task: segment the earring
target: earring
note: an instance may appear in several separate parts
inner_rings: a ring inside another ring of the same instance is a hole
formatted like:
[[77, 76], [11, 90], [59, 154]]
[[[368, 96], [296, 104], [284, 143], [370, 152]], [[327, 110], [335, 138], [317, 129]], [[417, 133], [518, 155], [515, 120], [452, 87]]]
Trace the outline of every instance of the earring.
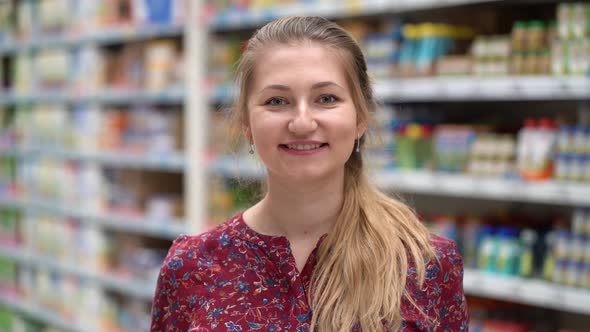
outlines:
[[360, 151], [360, 138], [358, 133], [357, 132], [357, 137], [356, 152], [359, 153]]
[[249, 154], [254, 154], [255, 147], [253, 143], [250, 144]]

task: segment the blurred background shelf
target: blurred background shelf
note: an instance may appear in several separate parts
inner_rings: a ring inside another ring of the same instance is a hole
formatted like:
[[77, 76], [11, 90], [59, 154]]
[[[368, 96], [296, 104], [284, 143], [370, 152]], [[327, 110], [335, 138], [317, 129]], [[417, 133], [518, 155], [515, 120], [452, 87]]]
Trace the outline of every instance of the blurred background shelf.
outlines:
[[4, 195], [0, 198], [0, 207], [19, 209], [31, 213], [47, 213], [58, 216], [65, 217], [64, 222], [72, 218], [80, 220], [83, 222], [96, 225], [110, 229], [159, 238], [172, 240], [182, 234], [188, 234], [188, 228], [185, 221], [180, 219], [162, 219], [113, 213], [93, 213], [74, 206], [37, 199], [26, 200]]
[[464, 284], [465, 292], [472, 295], [480, 296], [532, 305], [552, 309], [560, 310], [587, 315], [590, 314], [590, 290], [557, 285], [546, 281], [525, 279], [507, 276], [500, 276], [475, 270], [466, 269], [464, 275]]
[[33, 104], [54, 103], [84, 103], [117, 104], [182, 104], [185, 98], [185, 94], [183, 90], [178, 88], [174, 88], [163, 91], [153, 92], [140, 90], [134, 91], [126, 90], [105, 90], [93, 94], [77, 95], [73, 93], [66, 93], [58, 91], [50, 92], [36, 92], [32, 94], [28, 94], [0, 93], [0, 106], [13, 106]]
[[35, 156], [48, 157], [56, 159], [100, 164], [105, 166], [131, 168], [147, 169], [174, 172], [183, 172], [186, 167], [186, 161], [183, 154], [166, 152], [158, 154], [154, 153], [150, 153], [140, 154], [132, 152], [103, 152], [89, 153], [67, 150], [58, 148], [40, 147], [28, 147], [24, 148], [0, 149], [0, 156], [10, 156], [22, 158], [34, 157]]
[[396, 1], [375, 0], [368, 0], [349, 3], [345, 2], [305, 3], [282, 4], [259, 10], [238, 10], [232, 9], [218, 13], [212, 14], [208, 22], [211, 29], [221, 31], [225, 30], [252, 29], [279, 17], [293, 15], [300, 16], [313, 15], [322, 16], [331, 19], [338, 19], [365, 16], [391, 14], [437, 8], [470, 5], [493, 2], [498, 0], [403, 0]]
[[480, 102], [485, 101], [561, 100], [590, 100], [590, 78], [580, 77], [522, 76], [509, 76], [507, 77], [469, 77], [435, 78], [397, 79], [386, 81], [377, 81], [375, 87], [375, 93], [377, 97], [383, 100], [398, 102], [407, 101], [476, 101]]
[[526, 182], [515, 179], [488, 178], [476, 177], [466, 175], [423, 172], [419, 171], [382, 171], [374, 174], [374, 182], [383, 189], [397, 191], [414, 193], [431, 194], [441, 196], [452, 196], [464, 198], [478, 198], [495, 200], [576, 206], [590, 206], [590, 185], [578, 183], [562, 183], [555, 181], [537, 182]]
[[3, 294], [0, 297], [0, 307], [5, 307], [16, 312], [32, 319], [68, 332], [97, 332], [99, 331], [94, 331], [78, 326], [74, 323], [66, 320], [62, 317], [54, 312], [25, 302], [23, 300], [7, 296]]
[[135, 41], [150, 39], [170, 37], [180, 37], [184, 32], [184, 26], [150, 25], [144, 26], [111, 28], [93, 32], [87, 35], [68, 35], [67, 33], [41, 36], [22, 41], [10, 41], [0, 43], [0, 56], [15, 53], [27, 52], [49, 48], [72, 48], [81, 46], [87, 44], [103, 45], [127, 43]]
[[113, 291], [140, 299], [151, 300], [155, 291], [155, 280], [148, 282], [144, 280], [138, 280], [130, 278], [114, 276], [112, 273], [95, 271], [91, 268], [73, 263], [63, 262], [51, 257], [39, 255], [22, 248], [17, 248], [0, 246], [0, 256], [13, 260], [20, 264], [39, 268], [43, 268], [63, 274], [71, 275], [91, 281], [101, 286]]
[[[498, 101], [576, 101], [590, 100], [590, 78], [585, 77], [521, 76], [510, 76], [500, 77], [438, 77], [416, 78], [400, 78], [389, 80], [375, 80], [375, 95], [380, 101], [401, 103], [406, 102], [475, 102]], [[230, 86], [223, 86], [213, 90], [210, 94], [211, 102], [221, 104], [230, 104], [236, 94]]]
[[[510, 179], [478, 177], [460, 174], [449, 174], [425, 171], [383, 170], [378, 171], [372, 170], [368, 172], [370, 177], [377, 186], [386, 191], [414, 193], [465, 198], [476, 198], [503, 201], [524, 202], [555, 205], [576, 206], [590, 206], [590, 186], [582, 183], [550, 181], [538, 182], [527, 182], [516, 179]], [[261, 162], [250, 158], [228, 157], [215, 161], [209, 168], [210, 173], [229, 178], [262, 179], [267, 176]]]

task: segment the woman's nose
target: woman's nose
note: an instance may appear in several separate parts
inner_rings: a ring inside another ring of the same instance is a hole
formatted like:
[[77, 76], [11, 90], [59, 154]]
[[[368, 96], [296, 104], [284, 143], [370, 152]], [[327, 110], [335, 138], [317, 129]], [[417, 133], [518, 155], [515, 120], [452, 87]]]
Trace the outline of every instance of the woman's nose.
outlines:
[[311, 109], [307, 103], [300, 103], [296, 108], [293, 117], [289, 123], [289, 130], [295, 134], [299, 134], [304, 135], [312, 132], [316, 130], [318, 126]]

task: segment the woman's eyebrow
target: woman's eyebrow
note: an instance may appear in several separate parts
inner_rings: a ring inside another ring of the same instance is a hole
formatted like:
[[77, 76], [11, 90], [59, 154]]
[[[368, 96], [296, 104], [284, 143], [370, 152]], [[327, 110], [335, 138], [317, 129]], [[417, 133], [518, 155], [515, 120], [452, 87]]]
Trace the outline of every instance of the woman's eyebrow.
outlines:
[[266, 90], [275, 90], [286, 91], [290, 91], [290, 89], [288, 86], [277, 84], [272, 84], [274, 85], [269, 85], [260, 90], [259, 94], [265, 91]]
[[[264, 91], [269, 90], [289, 91], [291, 90], [288, 86], [279, 84], [272, 84], [266, 86], [257, 93], [261, 95]], [[323, 82], [319, 82], [312, 85], [311, 89], [318, 89], [323, 88], [329, 86], [335, 86], [339, 88], [344, 90], [344, 88], [334, 82], [330, 81], [321, 81]]]
[[312, 89], [317, 89], [333, 85], [338, 87], [342, 89], [344, 89], [343, 87], [331, 81], [322, 81], [324, 82], [319, 82], [312, 85]]

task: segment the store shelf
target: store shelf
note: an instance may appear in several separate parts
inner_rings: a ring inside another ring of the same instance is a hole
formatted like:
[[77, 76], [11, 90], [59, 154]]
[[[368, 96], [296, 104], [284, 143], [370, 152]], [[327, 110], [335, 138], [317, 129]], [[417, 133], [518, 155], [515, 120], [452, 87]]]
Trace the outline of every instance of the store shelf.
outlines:
[[106, 104], [136, 104], [141, 103], [164, 104], [180, 104], [184, 103], [185, 97], [185, 93], [183, 89], [179, 87], [172, 88], [161, 91], [129, 91], [107, 90], [97, 95], [75, 98], [72, 100], [75, 101], [79, 100], [86, 101], [94, 101]]
[[230, 178], [255, 179], [263, 179], [266, 175], [266, 171], [262, 162], [252, 157], [244, 157], [236, 156], [234, 157], [223, 157], [211, 163], [208, 168], [208, 173]]
[[54, 312], [26, 303], [21, 300], [9, 297], [4, 295], [0, 295], [0, 307], [4, 307], [15, 312], [31, 318], [34, 320], [65, 331], [72, 332], [90, 332], [87, 328], [83, 328], [78, 326], [74, 323], [66, 320], [62, 317]]
[[226, 30], [254, 28], [279, 17], [291, 15], [302, 16], [321, 16], [332, 19], [347, 18], [358, 16], [380, 15], [446, 7], [468, 5], [490, 2], [496, 2], [499, 0], [399, 0], [395, 1], [377, 0], [364, 0], [366, 1], [312, 2], [297, 3], [259, 10], [226, 10], [212, 16], [209, 20], [209, 26], [214, 30]]
[[172, 88], [161, 91], [146, 91], [140, 90], [136, 91], [128, 90], [105, 90], [92, 94], [78, 94], [59, 91], [37, 92], [29, 94], [19, 94], [6, 92], [0, 93], [0, 106], [12, 106], [47, 103], [70, 103], [93, 102], [104, 104], [182, 104], [185, 98], [185, 94], [183, 88]]
[[14, 158], [20, 158], [22, 155], [22, 151], [19, 149], [8, 147], [1, 147], [0, 150], [0, 157], [5, 158], [9, 157]]
[[0, 106], [10, 106], [25, 105], [37, 103], [66, 103], [71, 101], [71, 97], [66, 94], [67, 93], [57, 91], [49, 92], [45, 92], [37, 91], [33, 94], [20, 94], [9, 92], [4, 91], [0, 91]]
[[[368, 175], [380, 189], [403, 192], [436, 195], [486, 199], [505, 201], [528, 202], [579, 207], [584, 206], [590, 206], [590, 184], [573, 183], [549, 181], [535, 183], [522, 181], [514, 179], [490, 178], [484, 178], [458, 174], [450, 174], [415, 171], [379, 171], [371, 170]], [[218, 160], [209, 167], [209, 172], [222, 176], [231, 178], [235, 177], [261, 179], [266, 175], [263, 165], [254, 159], [234, 157], [226, 157]]]
[[0, 44], [0, 55], [29, 51], [46, 48], [54, 48], [75, 47], [86, 44], [101, 44], [103, 45], [124, 43], [141, 40], [169, 37], [174, 37], [181, 36], [184, 31], [184, 26], [168, 25], [148, 25], [135, 27], [131, 26], [111, 28], [98, 31], [87, 35], [61, 34], [35, 37], [29, 40], [23, 41], [17, 41]]
[[590, 77], [568, 77], [534, 76], [516, 77], [481, 78], [477, 77], [453, 78], [433, 78], [395, 79], [375, 82], [375, 94], [379, 99], [387, 101], [493, 101], [546, 100], [590, 100]]
[[[456, 77], [450, 78], [440, 77], [418, 78], [405, 78], [386, 80], [376, 80], [374, 87], [376, 97], [383, 101], [394, 102], [476, 101], [474, 102], [489, 101], [558, 100], [562, 101], [573, 100], [590, 100], [590, 77], [578, 77], [526, 76], [520, 77], [514, 76], [492, 78], [476, 77]], [[222, 86], [210, 92], [210, 103], [227, 104], [232, 102], [236, 92], [226, 86]]]
[[36, 254], [22, 248], [0, 247], [0, 256], [10, 259], [20, 264], [30, 266], [39, 267], [65, 274], [73, 275], [80, 278], [90, 280], [107, 289], [140, 299], [150, 301], [152, 300], [155, 290], [156, 281], [150, 282], [128, 278], [117, 277], [110, 274], [92, 271], [92, 269], [67, 262], [62, 262], [54, 258]]
[[467, 294], [477, 296], [521, 303], [540, 307], [581, 314], [590, 315], [590, 290], [563, 286], [545, 281], [532, 279], [524, 279], [516, 277], [501, 276], [492, 274], [488, 274], [475, 270], [466, 269], [464, 275], [464, 289]]
[[381, 189], [406, 192], [450, 196], [487, 199], [505, 201], [528, 202], [572, 206], [590, 206], [590, 185], [577, 183], [563, 183], [552, 181], [533, 183], [497, 178], [482, 178], [456, 174], [447, 174], [413, 171], [382, 171], [371, 173], [375, 182]]
[[35, 148], [0, 149], [0, 156], [6, 156], [27, 157], [36, 156], [53, 158], [74, 161], [97, 163], [108, 166], [126, 168], [135, 168], [175, 172], [183, 172], [186, 167], [186, 162], [185, 158], [182, 154], [170, 152], [157, 154], [153, 153], [139, 154], [119, 152], [105, 152], [89, 153], [74, 151], [69, 151], [64, 149], [43, 147]]
[[40, 200], [24, 200], [4, 195], [0, 197], [0, 207], [6, 207], [24, 210], [33, 213], [39, 212], [52, 214], [69, 218], [80, 219], [82, 222], [94, 224], [114, 230], [123, 231], [136, 234], [172, 240], [182, 234], [188, 234], [188, 229], [185, 220], [173, 219], [165, 219], [167, 220], [145, 218], [137, 216], [126, 216], [109, 213], [91, 213], [81, 209], [77, 209], [71, 205], [57, 204], [52, 202]]

